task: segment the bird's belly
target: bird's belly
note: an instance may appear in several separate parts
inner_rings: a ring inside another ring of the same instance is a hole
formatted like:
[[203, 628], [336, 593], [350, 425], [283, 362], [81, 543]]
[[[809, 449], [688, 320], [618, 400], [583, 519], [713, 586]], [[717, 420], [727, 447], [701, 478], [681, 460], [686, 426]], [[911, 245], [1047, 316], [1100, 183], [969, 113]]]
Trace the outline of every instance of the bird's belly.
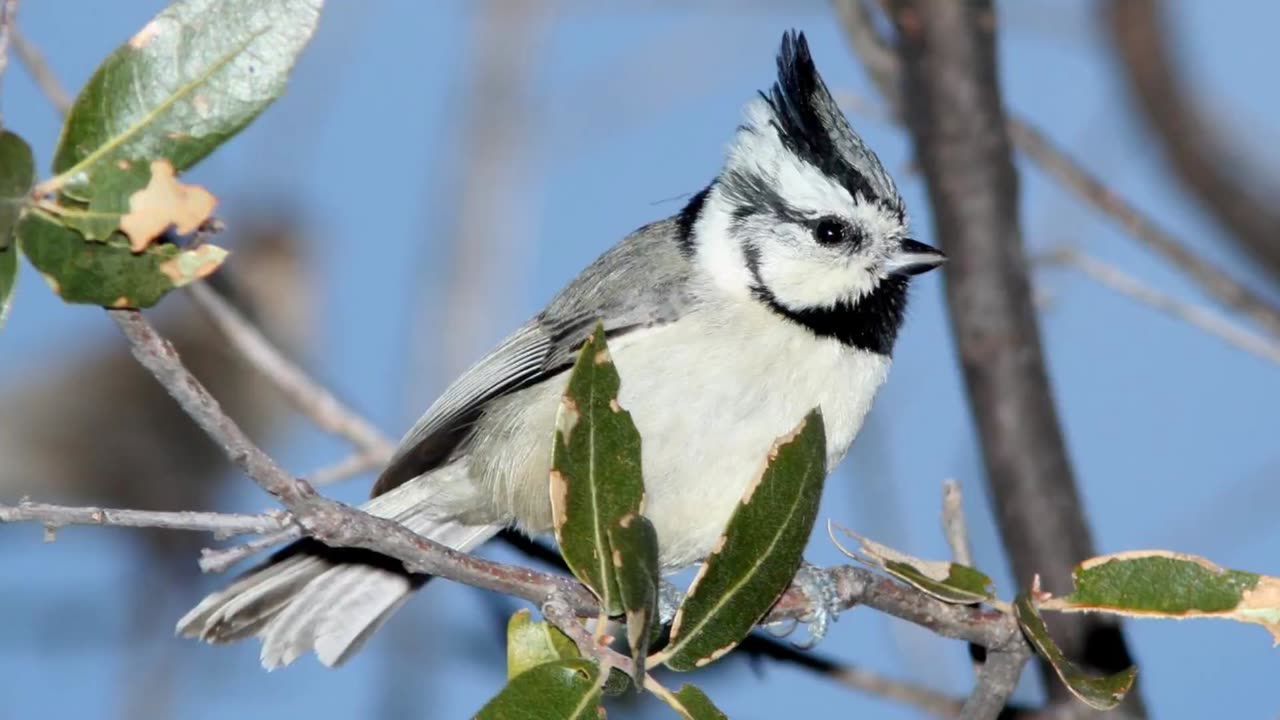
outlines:
[[[761, 473], [772, 442], [791, 431], [812, 408], [821, 405], [827, 434], [829, 469], [846, 453], [888, 369], [889, 359], [819, 339], [771, 319], [770, 325], [749, 337], [714, 329], [695, 334], [683, 323], [630, 334], [610, 344], [621, 377], [620, 404], [630, 412], [642, 436], [642, 460], [646, 489], [645, 515], [656, 525], [663, 569], [675, 570], [703, 559], [715, 545], [748, 484]], [[498, 414], [505, 438], [492, 437], [504, 450], [481, 458], [479, 479], [498, 508], [528, 531], [540, 533], [551, 529], [548, 481], [551, 426], [564, 384], [563, 378], [521, 392], [531, 394]]]

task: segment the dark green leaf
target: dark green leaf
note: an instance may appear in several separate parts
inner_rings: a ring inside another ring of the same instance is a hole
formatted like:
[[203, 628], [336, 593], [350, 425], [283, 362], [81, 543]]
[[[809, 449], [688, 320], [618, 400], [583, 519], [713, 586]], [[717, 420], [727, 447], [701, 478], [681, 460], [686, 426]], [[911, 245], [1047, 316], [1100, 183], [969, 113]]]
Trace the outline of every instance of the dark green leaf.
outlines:
[[624, 516], [641, 513], [643, 501], [640, 436], [629, 414], [618, 405], [617, 397], [621, 382], [607, 347], [602, 326], [598, 325], [593, 335], [584, 345], [574, 366], [557, 417], [551, 476], [551, 500], [556, 536], [563, 558], [574, 574], [600, 597], [602, 607], [612, 616], [624, 611], [617, 587], [608, 530]]
[[677, 692], [659, 696], [665, 701], [686, 720], [727, 720], [727, 716], [715, 706], [707, 696], [697, 687], [687, 683]]
[[565, 660], [538, 665], [512, 678], [500, 693], [487, 703], [475, 716], [478, 720], [545, 720], [549, 718], [568, 720], [595, 720], [603, 715], [599, 705], [601, 695], [598, 666], [586, 660]]
[[572, 640], [558, 629], [545, 622], [533, 622], [529, 610], [523, 609], [513, 614], [509, 621], [507, 632], [507, 658], [508, 680], [536, 666], [549, 662], [579, 658], [580, 654]]
[[29, 194], [35, 179], [34, 159], [29, 145], [19, 136], [9, 131], [0, 131], [0, 249], [8, 247], [19, 218], [27, 203]]
[[18, 234], [23, 251], [31, 263], [45, 278], [53, 289], [66, 301], [112, 307], [146, 307], [154, 305], [166, 292], [204, 277], [220, 266], [227, 254], [222, 248], [206, 244], [192, 250], [181, 250], [173, 244], [152, 245], [141, 253], [133, 254], [123, 236], [116, 235], [106, 243], [90, 242], [74, 231], [62, 226], [43, 211], [30, 211], [19, 223]]
[[660, 657], [672, 669], [684, 671], [710, 663], [739, 644], [787, 588], [801, 564], [803, 552], [816, 516], [826, 472], [825, 430], [821, 413], [815, 408], [793, 432], [776, 441], [761, 477], [747, 489], [716, 550], [705, 560], [672, 624], [671, 641]]
[[621, 602], [625, 612], [628, 641], [634, 666], [632, 678], [638, 688], [642, 686], [645, 673], [645, 659], [648, 653], [649, 641], [658, 611], [658, 584], [660, 579], [657, 535], [652, 523], [642, 515], [626, 515], [609, 528], [608, 534]]
[[882, 569], [891, 575], [912, 585], [929, 595], [945, 602], [961, 604], [979, 603], [993, 598], [992, 581], [988, 576], [970, 567], [952, 562], [922, 560], [880, 544], [844, 528], [829, 524], [829, 531], [836, 528], [859, 542], [859, 552], [853, 552], [843, 546], [832, 536], [840, 550], [850, 557], [873, 567]]
[[101, 173], [96, 177], [91, 199], [87, 206], [74, 203], [59, 204], [57, 216], [60, 222], [68, 227], [76, 230], [89, 240], [105, 241], [119, 229], [121, 217], [129, 211], [129, 198], [148, 184], [151, 175], [148, 163], [140, 161], [127, 161], [121, 160], [115, 171]]
[[1099, 612], [1128, 616], [1181, 618], [1198, 617], [1215, 617], [1261, 625], [1269, 631], [1276, 642], [1280, 642], [1280, 578], [1223, 568], [1202, 557], [1164, 551], [1133, 551], [1089, 559], [1073, 570], [1075, 591], [1065, 597], [1053, 598], [1041, 603], [1041, 609], [1062, 611]]
[[30, 147], [20, 136], [8, 131], [0, 131], [0, 326], [4, 325], [11, 303], [13, 290], [16, 283], [18, 250], [13, 242], [15, 228], [27, 202], [30, 191], [35, 179], [34, 160]]
[[1022, 593], [1015, 599], [1014, 606], [1015, 615], [1024, 632], [1034, 647], [1053, 667], [1070, 691], [1082, 701], [1095, 709], [1108, 710], [1119, 704], [1133, 684], [1137, 670], [1134, 666], [1112, 675], [1101, 677], [1092, 676], [1068, 660], [1049, 635], [1047, 628], [1029, 593]]
[[247, 125], [283, 92], [290, 70], [314, 32], [323, 0], [180, 0], [168, 6], [104, 61], [81, 91], [67, 117], [54, 158], [55, 179], [41, 186], [45, 192], [59, 192], [83, 202], [93, 202], [100, 187], [110, 187], [107, 176], [121, 172], [120, 163], [167, 158], [178, 172], [188, 168]]

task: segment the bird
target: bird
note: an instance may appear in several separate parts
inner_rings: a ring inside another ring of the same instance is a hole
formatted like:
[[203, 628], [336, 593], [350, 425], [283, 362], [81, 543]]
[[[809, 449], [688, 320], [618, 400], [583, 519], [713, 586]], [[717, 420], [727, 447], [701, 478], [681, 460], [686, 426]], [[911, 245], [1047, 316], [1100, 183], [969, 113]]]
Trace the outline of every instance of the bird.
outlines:
[[[784, 32], [777, 58], [777, 80], [748, 103], [717, 175], [674, 216], [640, 227], [602, 254], [550, 300], [549, 304], [454, 381], [405, 435], [362, 508], [459, 551], [469, 551], [509, 526], [536, 537], [553, 530], [549, 486], [553, 428], [575, 354], [598, 323], [602, 323], [621, 382], [618, 399], [640, 431], [647, 515], [656, 531], [664, 574], [694, 565], [710, 555], [746, 488], [757, 477], [770, 447], [818, 406], [825, 421], [828, 472], [845, 456], [889, 371], [892, 352], [905, 316], [909, 282], [946, 261], [944, 253], [911, 237], [903, 200], [888, 172], [841, 112], [816, 67], [803, 32]], [[206, 598], [178, 622], [177, 633], [216, 644], [259, 636], [263, 667], [279, 668], [312, 651], [327, 667], [343, 664], [429, 577], [408, 572], [400, 562], [369, 551], [331, 548], [304, 538]]]

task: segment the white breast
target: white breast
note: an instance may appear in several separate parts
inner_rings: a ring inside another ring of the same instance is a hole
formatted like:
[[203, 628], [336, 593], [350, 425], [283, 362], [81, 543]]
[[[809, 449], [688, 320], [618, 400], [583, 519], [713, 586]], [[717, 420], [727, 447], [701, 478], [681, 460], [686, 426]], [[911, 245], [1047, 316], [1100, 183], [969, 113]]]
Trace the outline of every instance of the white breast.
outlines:
[[[687, 316], [672, 325], [628, 334], [610, 344], [622, 381], [619, 401], [632, 415], [642, 435], [642, 457], [646, 486], [646, 515], [656, 524], [664, 568], [677, 569], [702, 559], [714, 545], [747, 485], [762, 471], [767, 453], [775, 439], [791, 431], [812, 408], [821, 405], [827, 433], [828, 469], [845, 455], [890, 367], [888, 358], [814, 337], [807, 329], [783, 320], [755, 302], [702, 306], [699, 317]], [[547, 488], [551, 431], [564, 379], [510, 395], [492, 409], [481, 433], [486, 440], [472, 457], [473, 474], [504, 517], [513, 518], [531, 532], [547, 532], [551, 526]]]

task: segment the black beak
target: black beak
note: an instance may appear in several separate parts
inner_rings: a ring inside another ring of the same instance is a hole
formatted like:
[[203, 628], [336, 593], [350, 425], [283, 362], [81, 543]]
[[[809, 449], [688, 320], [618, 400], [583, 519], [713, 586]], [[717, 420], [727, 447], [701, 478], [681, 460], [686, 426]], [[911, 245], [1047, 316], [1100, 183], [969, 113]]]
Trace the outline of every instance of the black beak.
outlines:
[[917, 275], [933, 269], [945, 262], [947, 258], [945, 254], [936, 248], [912, 239], [902, 240], [896, 253], [890, 257], [886, 264], [886, 270], [890, 275], [910, 276]]

